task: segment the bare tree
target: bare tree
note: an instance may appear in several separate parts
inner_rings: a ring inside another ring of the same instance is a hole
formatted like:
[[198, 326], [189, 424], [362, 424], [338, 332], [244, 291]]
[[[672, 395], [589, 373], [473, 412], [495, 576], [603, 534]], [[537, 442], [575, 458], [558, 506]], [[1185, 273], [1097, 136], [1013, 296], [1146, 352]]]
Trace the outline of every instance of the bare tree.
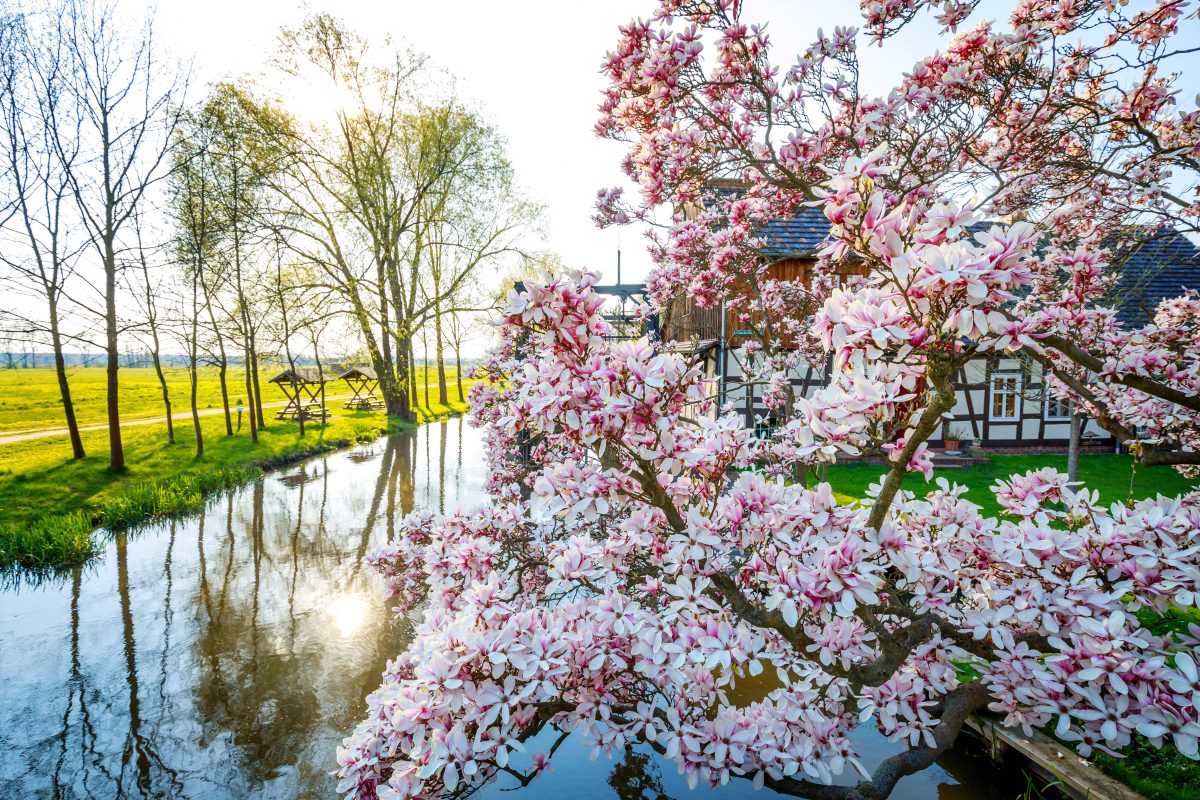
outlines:
[[152, 275], [145, 247], [143, 242], [141, 216], [135, 215], [132, 221], [133, 228], [136, 240], [135, 255], [140, 268], [135, 279], [130, 281], [131, 294], [138, 298], [141, 316], [141, 328], [148, 337], [153, 367], [159, 382], [166, 418], [168, 444], [175, 444], [171, 401], [167, 380], [163, 369], [161, 355], [161, 320], [160, 305], [158, 300], [163, 288], [163, 282], [160, 276]]
[[[56, 38], [37, 44], [29, 29], [27, 17], [13, 14], [0, 18], [0, 97], [4, 138], [4, 165], [10, 196], [4, 234], [21, 245], [0, 249], [9, 272], [6, 282], [16, 293], [35, 297], [45, 310], [45, 318], [17, 312], [15, 304], [9, 304], [10, 325], [29, 334], [48, 335], [73, 457], [81, 460], [85, 455], [72, 399], [64, 355], [63, 309], [67, 284], [77, 269], [78, 246], [69, 239], [64, 218], [72, 200], [66, 174], [79, 157], [79, 118], [61, 109], [63, 56], [61, 40]], [[50, 139], [50, 120], [55, 120], [54, 140]]]
[[58, 157], [58, 163], [78, 210], [82, 229], [103, 270], [104, 349], [107, 357], [107, 410], [111, 470], [122, 470], [125, 466], [119, 408], [118, 272], [121, 267], [122, 233], [154, 183], [162, 178], [181, 104], [170, 102], [184, 92], [185, 78], [171, 65], [160, 62], [154, 43], [154, 29], [149, 17], [141, 29], [127, 35], [116, 21], [114, 6], [105, 1], [66, 0], [49, 10], [53, 21], [39, 37], [43, 47], [60, 48], [63, 56], [53, 93], [62, 93], [47, 120], [47, 134]]
[[182, 305], [190, 307], [190, 313], [184, 314], [180, 322], [181, 338], [187, 350], [191, 407], [197, 458], [204, 454], [204, 442], [198, 407], [198, 368], [201, 348], [201, 311], [205, 312], [216, 340], [219, 354], [219, 371], [227, 435], [233, 434], [226, 381], [227, 360], [222, 333], [213, 310], [213, 290], [208, 281], [215, 281], [212, 267], [221, 233], [220, 223], [213, 205], [213, 165], [206, 129], [194, 123], [191, 115], [176, 132], [176, 142], [173, 152], [174, 165], [169, 182], [175, 256], [191, 295]]
[[462, 354], [462, 347], [467, 338], [470, 327], [470, 318], [467, 312], [460, 310], [454, 310], [447, 315], [448, 323], [446, 327], [447, 336], [454, 354], [455, 364], [455, 376], [458, 399], [460, 403], [465, 402], [465, 395], [463, 383]]

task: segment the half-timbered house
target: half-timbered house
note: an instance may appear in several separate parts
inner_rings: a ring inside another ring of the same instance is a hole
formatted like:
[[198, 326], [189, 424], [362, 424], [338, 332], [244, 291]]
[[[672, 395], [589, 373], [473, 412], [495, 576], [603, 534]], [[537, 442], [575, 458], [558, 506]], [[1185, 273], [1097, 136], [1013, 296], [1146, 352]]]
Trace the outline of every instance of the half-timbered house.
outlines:
[[[1048, 392], [1041, 367], [1020, 358], [992, 355], [971, 360], [956, 377], [957, 402], [949, 425], [958, 430], [942, 429], [943, 436], [977, 442], [990, 450], [1056, 450], [1065, 448], [1069, 442], [1071, 408]], [[722, 306], [699, 307], [691, 297], [677, 297], [662, 310], [660, 328], [664, 348], [694, 353], [703, 358], [706, 371], [714, 377], [721, 404], [730, 403], [744, 414], [747, 426], [767, 430], [774, 420], [762, 403], [763, 390], [745, 378], [746, 341], [762, 335], [762, 329], [745, 320], [740, 311]], [[1200, 252], [1188, 238], [1174, 230], [1164, 230], [1120, 258], [1122, 272], [1111, 299], [1118, 309], [1118, 318], [1128, 326], [1148, 323], [1159, 301], [1188, 289], [1200, 289]], [[808, 282], [817, 252], [829, 233], [829, 223], [819, 209], [804, 206], [797, 215], [771, 222], [763, 232], [761, 256], [766, 263], [765, 279]], [[789, 377], [797, 395], [808, 396], [829, 380], [829, 366], [808, 365]], [[1116, 444], [1112, 436], [1091, 422], [1084, 429], [1084, 447], [1109, 450]], [[775, 344], [784, 348], [792, 345], [784, 340]]]

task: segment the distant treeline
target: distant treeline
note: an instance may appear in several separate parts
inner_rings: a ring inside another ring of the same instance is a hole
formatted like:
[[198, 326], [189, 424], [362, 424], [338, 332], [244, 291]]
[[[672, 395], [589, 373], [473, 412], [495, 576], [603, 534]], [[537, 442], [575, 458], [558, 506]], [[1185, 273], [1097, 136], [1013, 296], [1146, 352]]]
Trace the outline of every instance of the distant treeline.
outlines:
[[[53, 352], [0, 352], [0, 369], [35, 368], [53, 368], [55, 365]], [[63, 357], [67, 367], [105, 367], [107, 363], [106, 355], [102, 353], [64, 353]], [[119, 363], [122, 368], [153, 368], [153, 353], [146, 352], [122, 354]], [[181, 368], [189, 365], [188, 355], [163, 353], [159, 357], [163, 366]], [[315, 358], [294, 356], [296, 366], [316, 366]], [[462, 358], [462, 368], [467, 369], [476, 365], [480, 359]], [[426, 367], [436, 366], [436, 360], [416, 359], [416, 365]], [[242, 365], [242, 360], [237, 356], [229, 355], [229, 365]], [[332, 371], [329, 363], [325, 361], [325, 368]]]

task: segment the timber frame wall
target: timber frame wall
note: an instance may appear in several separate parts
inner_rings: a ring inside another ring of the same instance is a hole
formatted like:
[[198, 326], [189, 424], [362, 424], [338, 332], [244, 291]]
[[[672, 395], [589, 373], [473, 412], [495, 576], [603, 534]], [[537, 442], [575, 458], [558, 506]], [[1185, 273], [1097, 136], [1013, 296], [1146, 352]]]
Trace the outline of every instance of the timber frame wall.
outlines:
[[[970, 437], [991, 448], [1023, 450], [1034, 448], [1062, 449], [1066, 447], [1070, 436], [1070, 418], [1047, 418], [1048, 400], [1041, 374], [1019, 360], [995, 355], [973, 358], [955, 377], [956, 403], [952, 411], [953, 418], [948, 424], [970, 432]], [[744, 415], [745, 425], [752, 428], [768, 418], [770, 412], [762, 403], [763, 387], [750, 384], [743, 377], [741, 366], [742, 348], [724, 347], [717, 356], [723, 398]], [[830, 381], [831, 371], [829, 361], [817, 367], [807, 365], [789, 378], [797, 396], [808, 398]], [[997, 375], [1011, 375], [1019, 379], [1014, 401], [1014, 415], [1000, 419], [993, 413], [993, 380]], [[1116, 439], [1090, 421], [1084, 433], [1089, 449], [1112, 450]], [[948, 433], [943, 426], [942, 437]]]
[[[956, 402], [950, 424], [966, 430], [986, 447], [1021, 450], [1037, 448], [1065, 449], [1071, 432], [1068, 418], [1047, 418], [1048, 407], [1045, 383], [1040, 370], [1032, 370], [1027, 363], [997, 355], [976, 357], [955, 375]], [[762, 404], [762, 387], [748, 384], [743, 376], [744, 343], [754, 337], [739, 335], [739, 331], [755, 328], [754, 320], [745, 321], [737, 311], [715, 306], [701, 307], [689, 296], [676, 298], [662, 311], [660, 328], [663, 344], [669, 347], [702, 340], [716, 340], [716, 346], [705, 355], [704, 372], [715, 376], [720, 405], [730, 403], [744, 415], [746, 427], [753, 428], [769, 418], [769, 411]], [[1003, 418], [993, 414], [993, 379], [1000, 374], [1019, 376], [1014, 415]], [[830, 382], [831, 372], [828, 362], [818, 367], [808, 366], [789, 377], [797, 397], [808, 397]], [[808, 281], [812, 258], [784, 258], [768, 265], [764, 278], [785, 281]], [[1083, 434], [1090, 448], [1113, 449], [1116, 439], [1090, 421]], [[785, 341], [783, 347], [793, 344]]]

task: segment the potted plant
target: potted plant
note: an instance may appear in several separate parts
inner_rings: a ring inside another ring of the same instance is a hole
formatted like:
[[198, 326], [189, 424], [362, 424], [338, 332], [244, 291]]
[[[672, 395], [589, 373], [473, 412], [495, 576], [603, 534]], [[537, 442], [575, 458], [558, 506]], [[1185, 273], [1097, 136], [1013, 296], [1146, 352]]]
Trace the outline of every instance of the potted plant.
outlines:
[[950, 425], [946, 431], [944, 441], [944, 448], [947, 453], [958, 453], [960, 445], [962, 441], [971, 437], [970, 433], [957, 425]]

